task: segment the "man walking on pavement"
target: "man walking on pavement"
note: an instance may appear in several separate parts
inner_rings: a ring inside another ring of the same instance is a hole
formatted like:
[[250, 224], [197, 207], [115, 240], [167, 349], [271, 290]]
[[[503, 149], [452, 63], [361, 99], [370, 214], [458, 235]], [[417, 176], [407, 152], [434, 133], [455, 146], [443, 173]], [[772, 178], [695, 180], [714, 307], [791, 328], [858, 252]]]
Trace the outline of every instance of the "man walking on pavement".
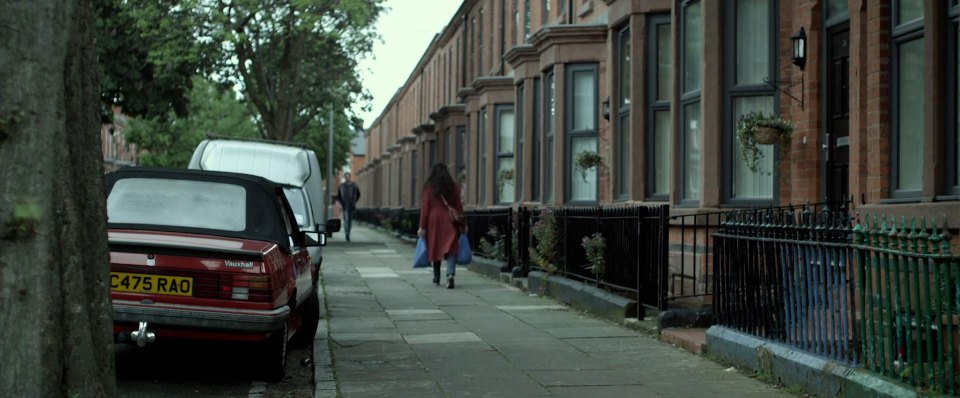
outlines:
[[337, 199], [341, 205], [343, 216], [343, 222], [346, 240], [346, 241], [350, 242], [350, 237], [353, 215], [356, 204], [360, 197], [360, 191], [356, 184], [352, 182], [350, 173], [344, 173], [344, 182], [338, 187]]

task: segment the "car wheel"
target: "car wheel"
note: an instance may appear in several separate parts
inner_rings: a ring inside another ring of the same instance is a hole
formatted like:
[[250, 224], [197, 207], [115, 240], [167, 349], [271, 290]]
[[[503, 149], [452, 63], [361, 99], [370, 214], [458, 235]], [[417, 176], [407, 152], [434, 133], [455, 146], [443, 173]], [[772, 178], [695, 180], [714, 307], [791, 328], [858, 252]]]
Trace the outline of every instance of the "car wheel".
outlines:
[[318, 295], [316, 288], [306, 301], [300, 306], [299, 311], [302, 322], [300, 329], [298, 329], [291, 343], [298, 347], [308, 347], [313, 341], [317, 330], [320, 317], [320, 305]]
[[264, 369], [265, 378], [270, 382], [279, 382], [284, 378], [285, 374], [287, 347], [287, 327], [285, 323], [282, 329], [274, 332], [263, 345], [262, 362]]

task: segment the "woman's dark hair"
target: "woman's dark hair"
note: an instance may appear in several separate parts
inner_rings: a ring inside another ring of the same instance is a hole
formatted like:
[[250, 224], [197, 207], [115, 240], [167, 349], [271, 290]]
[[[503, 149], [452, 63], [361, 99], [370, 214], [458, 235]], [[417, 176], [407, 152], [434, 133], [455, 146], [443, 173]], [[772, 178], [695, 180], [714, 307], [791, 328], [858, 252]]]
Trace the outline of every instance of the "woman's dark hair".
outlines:
[[431, 169], [430, 175], [424, 185], [424, 190], [428, 187], [432, 188], [437, 194], [449, 200], [452, 199], [455, 186], [454, 181], [447, 167], [444, 163], [435, 163]]

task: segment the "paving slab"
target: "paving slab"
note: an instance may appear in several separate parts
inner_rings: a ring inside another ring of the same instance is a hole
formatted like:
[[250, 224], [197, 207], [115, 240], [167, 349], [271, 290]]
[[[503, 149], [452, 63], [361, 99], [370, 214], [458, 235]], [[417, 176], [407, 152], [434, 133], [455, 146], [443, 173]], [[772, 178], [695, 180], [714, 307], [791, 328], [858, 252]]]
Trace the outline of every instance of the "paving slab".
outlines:
[[601, 326], [583, 327], [544, 328], [543, 331], [557, 338], [563, 339], [586, 338], [624, 337], [631, 337], [638, 336], [638, 332], [620, 327], [606, 325]]
[[462, 325], [448, 318], [444, 319], [434, 320], [410, 320], [396, 321], [398, 331], [402, 334], [407, 336], [414, 335], [422, 335], [438, 333], [457, 333], [466, 332], [466, 328]]
[[390, 398], [399, 397], [442, 398], [448, 397], [443, 392], [439, 385], [434, 380], [394, 380], [375, 382], [346, 380], [339, 384], [340, 396], [349, 397]]
[[626, 378], [620, 372], [612, 370], [597, 370], [580, 369], [578, 370], [557, 370], [529, 371], [528, 374], [542, 384], [549, 387], [554, 386], [607, 386], [640, 385], [639, 380]]
[[549, 390], [552, 396], [568, 398], [599, 397], [620, 397], [643, 398], [659, 398], [678, 397], [675, 395], [664, 395], [640, 385], [638, 386], [562, 386], [550, 387]]

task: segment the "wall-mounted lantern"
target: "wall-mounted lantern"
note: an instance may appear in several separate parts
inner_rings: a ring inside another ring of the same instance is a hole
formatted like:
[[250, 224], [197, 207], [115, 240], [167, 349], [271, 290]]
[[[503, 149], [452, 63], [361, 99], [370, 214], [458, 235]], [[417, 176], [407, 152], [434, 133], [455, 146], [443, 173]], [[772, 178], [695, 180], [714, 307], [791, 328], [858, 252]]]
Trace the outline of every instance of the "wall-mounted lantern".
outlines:
[[805, 66], [806, 56], [806, 36], [804, 28], [802, 26], [797, 33], [790, 38], [793, 45], [792, 62], [803, 70]]
[[602, 106], [603, 117], [607, 120], [611, 119], [610, 118], [610, 100], [609, 96], [603, 101]]

